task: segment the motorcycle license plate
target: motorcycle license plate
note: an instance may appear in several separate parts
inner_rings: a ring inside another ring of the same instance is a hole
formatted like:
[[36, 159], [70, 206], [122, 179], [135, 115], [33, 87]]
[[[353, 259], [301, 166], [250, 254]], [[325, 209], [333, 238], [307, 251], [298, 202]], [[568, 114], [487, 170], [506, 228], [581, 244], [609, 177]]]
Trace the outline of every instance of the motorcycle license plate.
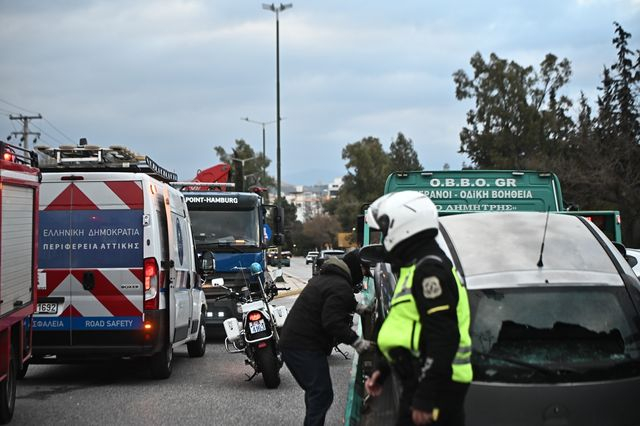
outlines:
[[254, 321], [249, 323], [250, 332], [253, 334], [265, 331], [266, 329], [266, 325], [264, 319], [260, 319], [259, 321]]
[[58, 304], [56, 303], [38, 303], [36, 313], [39, 314], [57, 314], [58, 308]]

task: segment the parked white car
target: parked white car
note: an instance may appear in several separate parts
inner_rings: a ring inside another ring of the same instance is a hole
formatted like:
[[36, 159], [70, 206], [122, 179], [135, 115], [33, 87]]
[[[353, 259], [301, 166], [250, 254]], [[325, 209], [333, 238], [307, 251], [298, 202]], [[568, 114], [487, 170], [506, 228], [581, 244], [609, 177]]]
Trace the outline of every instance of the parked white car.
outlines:
[[317, 251], [309, 251], [306, 256], [305, 260], [305, 264], [309, 264], [314, 262], [315, 258], [319, 255], [319, 252]]

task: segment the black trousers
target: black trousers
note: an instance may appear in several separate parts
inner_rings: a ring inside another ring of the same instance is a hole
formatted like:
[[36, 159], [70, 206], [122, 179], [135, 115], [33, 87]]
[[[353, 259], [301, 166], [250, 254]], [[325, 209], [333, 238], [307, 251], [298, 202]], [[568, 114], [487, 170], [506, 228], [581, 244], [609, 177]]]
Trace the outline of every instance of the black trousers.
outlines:
[[333, 392], [331, 378], [326, 352], [306, 351], [281, 349], [282, 359], [298, 384], [305, 392], [305, 402], [306, 412], [304, 422], [304, 426], [319, 426], [324, 425], [326, 415], [333, 401]]
[[[436, 397], [435, 405], [438, 409], [438, 417], [436, 421], [430, 424], [437, 426], [464, 426], [465, 422], [464, 407], [464, 402], [469, 385], [451, 381], [446, 385]], [[418, 386], [419, 369], [414, 369], [415, 365], [408, 369], [404, 369], [400, 371], [396, 370], [401, 380], [402, 389], [398, 409], [398, 414], [396, 426], [410, 426], [414, 425], [411, 414], [411, 408], [413, 397]], [[414, 374], [407, 374], [408, 370], [413, 370]]]

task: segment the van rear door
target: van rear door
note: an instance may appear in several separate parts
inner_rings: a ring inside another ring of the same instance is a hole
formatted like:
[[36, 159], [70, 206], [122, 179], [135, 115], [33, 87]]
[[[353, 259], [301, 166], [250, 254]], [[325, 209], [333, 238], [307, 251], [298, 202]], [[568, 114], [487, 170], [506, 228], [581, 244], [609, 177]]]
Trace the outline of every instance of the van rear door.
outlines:
[[[62, 184], [55, 182], [55, 189], [41, 205], [41, 253], [40, 261], [46, 275], [46, 292], [53, 303], [60, 304], [62, 326], [70, 332], [70, 346], [124, 346], [142, 344], [140, 334], [134, 331], [142, 330], [143, 314], [143, 223], [144, 201], [141, 182], [134, 180], [104, 180], [104, 174], [100, 178], [87, 173], [83, 178]], [[55, 299], [58, 295], [65, 300]]]
[[51, 181], [44, 173], [40, 191], [39, 206], [38, 285], [37, 297], [38, 301], [37, 310], [34, 316], [34, 327], [33, 342], [34, 346], [70, 346], [71, 342], [71, 282], [69, 256], [65, 247], [71, 245], [71, 206], [74, 189], [72, 182]]

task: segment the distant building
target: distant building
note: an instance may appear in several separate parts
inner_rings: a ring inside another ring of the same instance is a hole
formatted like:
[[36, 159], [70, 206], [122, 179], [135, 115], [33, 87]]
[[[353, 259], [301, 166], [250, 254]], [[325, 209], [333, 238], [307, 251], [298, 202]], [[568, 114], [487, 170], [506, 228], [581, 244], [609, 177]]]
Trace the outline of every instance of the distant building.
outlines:
[[340, 189], [343, 183], [343, 182], [342, 178], [335, 178], [332, 183], [329, 184], [327, 190], [328, 188], [328, 197], [332, 199], [337, 197], [339, 189]]
[[336, 178], [329, 185], [321, 184], [309, 186], [297, 185], [293, 189], [286, 193], [285, 198], [287, 202], [296, 206], [297, 210], [297, 220], [304, 222], [310, 218], [323, 213], [322, 203], [337, 196], [338, 191], [342, 185], [342, 178]]

